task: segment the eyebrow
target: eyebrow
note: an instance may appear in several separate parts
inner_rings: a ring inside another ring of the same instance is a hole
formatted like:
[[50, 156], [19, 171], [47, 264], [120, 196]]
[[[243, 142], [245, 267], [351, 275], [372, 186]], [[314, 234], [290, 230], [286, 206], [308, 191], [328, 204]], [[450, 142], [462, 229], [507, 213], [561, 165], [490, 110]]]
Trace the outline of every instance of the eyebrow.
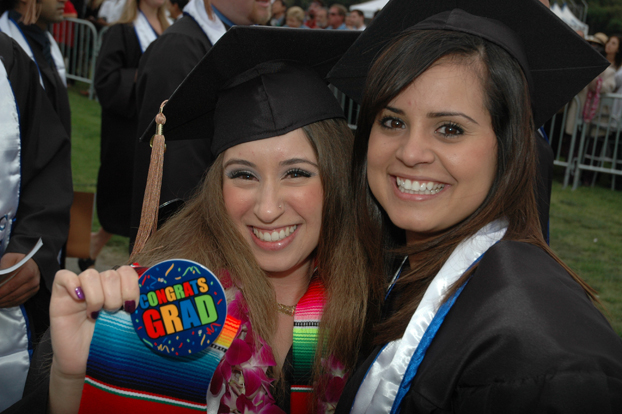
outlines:
[[477, 125], [479, 125], [477, 121], [463, 113], [459, 112], [438, 112], [436, 113], [428, 113], [427, 117], [430, 118], [448, 117], [455, 116], [463, 117], [476, 124]]
[[255, 167], [255, 164], [243, 159], [232, 159], [228, 161], [223, 165], [223, 168], [225, 168], [231, 165], [236, 164], [244, 165], [250, 167]]
[[293, 158], [280, 162], [279, 165], [284, 166], [288, 166], [297, 164], [301, 163], [308, 164], [317, 168], [319, 168], [317, 164], [313, 162], [303, 158]]
[[[465, 118], [470, 121], [478, 125], [480, 124], [472, 118], [465, 114], [460, 112], [435, 112], [429, 113], [427, 115], [428, 118], [435, 118], [446, 117], [457, 116]], [[403, 110], [389, 106], [386, 106], [386, 109], [399, 115], [405, 115], [405, 112]]]
[[[310, 161], [306, 159], [300, 158], [291, 158], [293, 159], [288, 159], [280, 162], [279, 165], [282, 166], [288, 166], [297, 164], [302, 163], [308, 164], [317, 168], [319, 168], [317, 164]], [[256, 165], [249, 161], [242, 159], [231, 159], [224, 164], [223, 168], [227, 168], [228, 166], [236, 164], [241, 165], [247, 166], [255, 169]]]

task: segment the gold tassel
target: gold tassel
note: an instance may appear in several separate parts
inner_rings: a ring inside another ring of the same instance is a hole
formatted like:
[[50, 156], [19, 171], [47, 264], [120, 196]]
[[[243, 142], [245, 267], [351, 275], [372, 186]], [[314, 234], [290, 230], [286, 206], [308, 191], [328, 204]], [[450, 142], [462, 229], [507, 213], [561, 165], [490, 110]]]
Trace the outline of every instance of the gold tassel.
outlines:
[[155, 119], [156, 123], [156, 134], [152, 137], [151, 142], [152, 150], [141, 215], [140, 224], [130, 260], [140, 253], [146, 244], [149, 238], [157, 229], [158, 215], [163, 169], [163, 157], [166, 149], [165, 138], [163, 135], [163, 126], [166, 122], [166, 118], [162, 112], [163, 108], [167, 101], [165, 101], [160, 105], [160, 110]]

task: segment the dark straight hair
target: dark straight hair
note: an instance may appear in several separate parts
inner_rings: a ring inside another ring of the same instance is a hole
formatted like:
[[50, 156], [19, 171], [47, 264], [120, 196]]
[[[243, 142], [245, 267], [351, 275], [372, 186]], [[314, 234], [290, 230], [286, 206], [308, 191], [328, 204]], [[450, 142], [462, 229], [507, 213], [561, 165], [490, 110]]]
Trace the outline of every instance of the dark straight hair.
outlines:
[[[536, 148], [528, 84], [518, 63], [502, 48], [479, 37], [461, 32], [437, 30], [410, 30], [404, 32], [380, 53], [369, 72], [361, 107], [354, 145], [352, 178], [354, 187], [358, 236], [364, 246], [368, 261], [370, 285], [377, 289], [386, 284], [386, 278], [395, 268], [395, 263], [406, 254], [415, 258], [413, 267], [399, 278], [398, 284], [402, 293], [394, 305], [395, 313], [375, 328], [374, 343], [379, 344], [400, 338], [429, 284], [458, 244], [475, 233], [485, 225], [497, 219], [506, 219], [509, 227], [503, 239], [527, 242], [541, 247], [566, 268], [593, 299], [593, 291], [552, 253], [543, 239], [539, 222], [534, 191], [536, 168]], [[366, 173], [367, 151], [370, 133], [379, 113], [412, 82], [440, 59], [445, 62], [462, 65], [465, 71], [474, 71], [480, 78], [484, 94], [485, 105], [490, 114], [493, 128], [497, 139], [497, 170], [489, 192], [480, 206], [464, 220], [424, 241], [409, 245], [405, 245], [405, 232], [394, 225], [369, 190]], [[462, 277], [447, 294], [447, 298], [471, 275], [473, 270]], [[383, 248], [378, 248], [378, 235], [382, 235]]]

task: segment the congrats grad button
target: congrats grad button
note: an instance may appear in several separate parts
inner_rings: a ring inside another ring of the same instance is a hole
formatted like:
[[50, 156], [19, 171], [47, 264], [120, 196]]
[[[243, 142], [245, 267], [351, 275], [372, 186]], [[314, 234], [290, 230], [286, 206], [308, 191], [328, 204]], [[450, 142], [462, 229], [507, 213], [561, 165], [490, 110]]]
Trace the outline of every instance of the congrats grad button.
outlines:
[[171, 356], [187, 356], [201, 351], [213, 343], [218, 337], [225, 323], [227, 308], [223, 287], [213, 273], [205, 267], [189, 260], [177, 259], [161, 262], [148, 269], [139, 277], [140, 295], [139, 304], [132, 316], [134, 328], [145, 344], [157, 352]]

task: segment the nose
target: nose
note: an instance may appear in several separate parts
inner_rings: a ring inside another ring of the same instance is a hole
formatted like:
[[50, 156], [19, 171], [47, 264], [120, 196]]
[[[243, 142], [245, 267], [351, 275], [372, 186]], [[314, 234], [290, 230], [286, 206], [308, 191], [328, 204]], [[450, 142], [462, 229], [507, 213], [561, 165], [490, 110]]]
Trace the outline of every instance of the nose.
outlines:
[[435, 159], [435, 154], [432, 147], [432, 140], [427, 137], [424, 132], [412, 130], [410, 134], [406, 137], [396, 152], [396, 157], [408, 167], [413, 167], [419, 164], [431, 164]]
[[284, 212], [283, 204], [278, 186], [272, 183], [264, 183], [257, 195], [254, 210], [254, 214], [259, 218], [261, 222], [268, 224], [272, 223], [278, 219]]

